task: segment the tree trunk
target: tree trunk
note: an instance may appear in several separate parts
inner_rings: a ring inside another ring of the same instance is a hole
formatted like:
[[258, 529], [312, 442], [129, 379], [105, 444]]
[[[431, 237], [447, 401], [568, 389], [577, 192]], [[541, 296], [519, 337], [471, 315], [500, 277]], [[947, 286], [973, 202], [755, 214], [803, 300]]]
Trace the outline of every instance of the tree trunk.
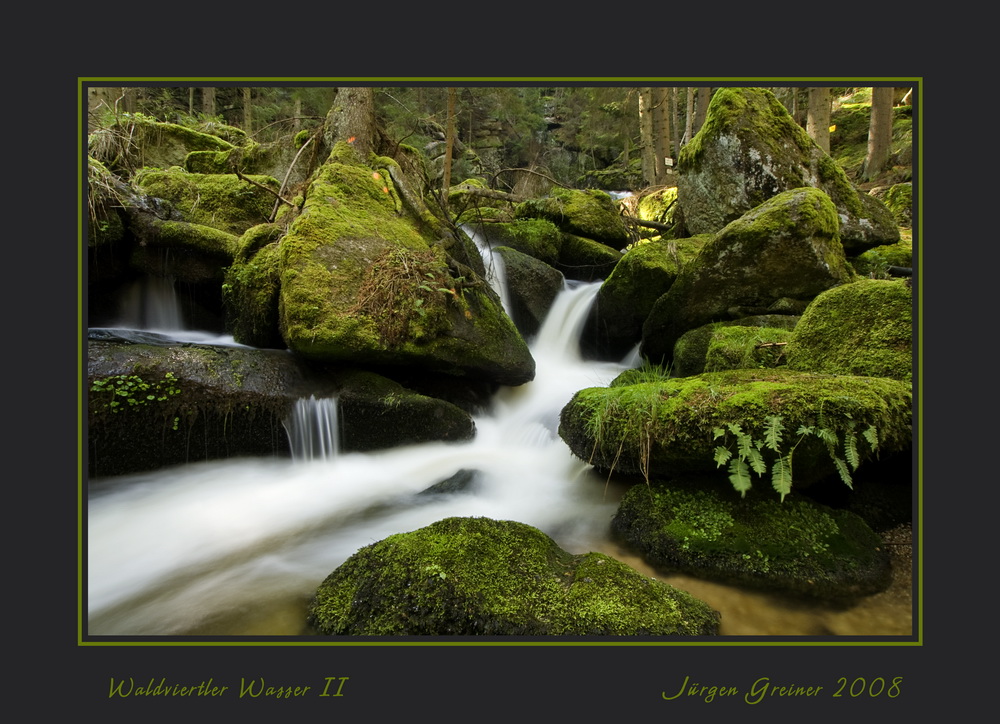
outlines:
[[216, 89], [213, 87], [204, 87], [202, 90], [202, 112], [208, 116], [216, 116]]
[[242, 91], [243, 111], [243, 131], [248, 135], [252, 134], [253, 127], [252, 104], [252, 88], [246, 87]]
[[324, 132], [324, 140], [330, 149], [339, 141], [347, 142], [352, 145], [361, 160], [367, 161], [370, 154], [378, 148], [379, 138], [375, 115], [374, 89], [370, 87], [338, 87], [332, 107], [327, 116]]
[[827, 154], [830, 150], [830, 134], [829, 130], [831, 115], [831, 93], [829, 87], [810, 87], [809, 92], [807, 123], [806, 129], [808, 134]]
[[694, 108], [695, 94], [697, 89], [689, 86], [687, 89], [685, 123], [685, 131], [680, 145], [682, 146], [689, 142], [693, 135], [694, 131]]
[[652, 88], [644, 87], [639, 89], [639, 112], [642, 172], [644, 183], [648, 186], [655, 185], [657, 175], [656, 152], [653, 132], [652, 109]]
[[670, 135], [670, 96], [668, 88], [660, 87], [653, 87], [652, 92], [652, 104], [653, 138], [656, 157], [654, 185], [660, 185], [665, 184], [667, 179], [666, 168], [666, 159], [670, 157], [671, 140]]
[[442, 178], [441, 199], [442, 208], [447, 212], [448, 206], [448, 194], [451, 183], [451, 171], [455, 133], [456, 89], [452, 87], [447, 88], [448, 95], [446, 137], [446, 144]]
[[871, 116], [868, 139], [868, 150], [862, 173], [863, 180], [870, 181], [877, 177], [887, 166], [890, 154], [892, 135], [892, 107], [894, 96], [894, 89], [890, 87], [874, 87], [872, 91]]
[[693, 133], [697, 133], [701, 128], [704, 123], [709, 105], [713, 94], [713, 89], [709, 87], [698, 88], [695, 118]]

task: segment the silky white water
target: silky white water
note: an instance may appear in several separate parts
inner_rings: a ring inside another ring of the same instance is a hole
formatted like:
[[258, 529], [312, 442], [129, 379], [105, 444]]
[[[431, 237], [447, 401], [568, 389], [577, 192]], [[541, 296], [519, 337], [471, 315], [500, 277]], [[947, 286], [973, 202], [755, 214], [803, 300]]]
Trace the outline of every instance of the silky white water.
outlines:
[[[482, 516], [520, 521], [538, 527], [571, 552], [589, 552], [594, 540], [605, 536], [617, 502], [605, 495], [605, 481], [572, 455], [557, 434], [559, 412], [577, 389], [606, 384], [625, 368], [621, 364], [581, 361], [576, 340], [599, 284], [570, 286], [559, 296], [533, 347], [537, 373], [533, 383], [500, 391], [490, 412], [476, 418], [476, 439], [462, 444], [425, 444], [366, 454], [355, 453], [292, 459], [241, 459], [189, 465], [98, 483], [89, 500], [87, 534], [88, 633], [92, 635], [174, 635], [217, 632], [240, 610], [252, 612], [275, 602], [307, 599], [322, 579], [359, 548], [392, 534], [413, 530], [449, 516]], [[459, 493], [416, 495], [461, 470], [477, 471], [473, 489]]]

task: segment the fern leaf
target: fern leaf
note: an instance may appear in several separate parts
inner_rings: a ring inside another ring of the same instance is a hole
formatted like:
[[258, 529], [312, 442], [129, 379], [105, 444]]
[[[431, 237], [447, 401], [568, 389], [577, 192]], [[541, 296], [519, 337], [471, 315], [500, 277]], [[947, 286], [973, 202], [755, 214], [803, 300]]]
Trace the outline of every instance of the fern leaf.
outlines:
[[725, 436], [726, 432], [723, 428], [715, 427], [713, 430], [713, 440]]
[[777, 459], [772, 469], [772, 488], [781, 495], [781, 502], [787, 494], [791, 491], [792, 483], [792, 456], [790, 452], [786, 457]]
[[867, 440], [873, 452], [878, 450], [879, 443], [877, 430], [874, 426], [870, 426], [862, 432], [862, 436]]
[[824, 427], [816, 428], [815, 434], [829, 446], [836, 446], [838, 439], [836, 433]]
[[731, 451], [727, 448], [718, 445], [715, 449], [714, 459], [718, 468], [728, 462], [732, 455]]
[[730, 461], [729, 468], [729, 479], [734, 488], [741, 493], [741, 497], [745, 497], [745, 492], [751, 488], [751, 481], [748, 466], [740, 459], [734, 458]]
[[796, 433], [801, 436], [814, 434], [815, 430], [813, 426], [800, 425]]
[[767, 470], [767, 466], [759, 450], [755, 447], [749, 449], [746, 459], [748, 461], [751, 468], [758, 476], [763, 476]]
[[846, 430], [844, 436], [844, 451], [846, 460], [852, 470], [857, 470], [860, 463], [860, 458], [857, 446], [857, 437], [853, 430]]
[[832, 458], [839, 474], [842, 480], [848, 488], [853, 489], [853, 482], [847, 464], [841, 459], [834, 455]]
[[766, 418], [767, 423], [765, 428], [764, 439], [765, 445], [772, 450], [779, 451], [782, 441], [782, 433], [784, 429], [782, 416], [778, 415], [773, 415]]
[[741, 460], [745, 460], [749, 458], [754, 448], [752, 438], [746, 434], [741, 433], [737, 435], [738, 453]]
[[731, 422], [726, 424], [729, 431], [738, 437], [744, 435], [741, 425], [738, 423]]

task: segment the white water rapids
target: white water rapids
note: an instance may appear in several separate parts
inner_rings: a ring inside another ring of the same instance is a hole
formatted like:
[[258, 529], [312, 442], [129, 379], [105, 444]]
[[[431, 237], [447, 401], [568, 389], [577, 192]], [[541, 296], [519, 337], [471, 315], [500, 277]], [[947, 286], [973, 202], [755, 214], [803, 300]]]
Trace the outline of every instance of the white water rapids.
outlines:
[[[577, 389], [607, 384], [625, 365], [581, 361], [576, 342], [598, 283], [565, 288], [532, 346], [537, 372], [533, 383], [500, 391], [490, 412], [476, 418], [476, 439], [462, 444], [425, 444], [365, 454], [351, 453], [313, 460], [241, 459], [194, 464], [116, 479], [96, 486], [89, 499], [87, 529], [88, 634], [95, 635], [177, 635], [225, 631], [238, 611], [252, 612], [288, 600], [305, 600], [326, 576], [359, 548], [395, 533], [413, 530], [449, 516], [480, 516], [516, 520], [538, 527], [571, 552], [588, 552], [594, 540], [605, 536], [617, 502], [605, 494], [605, 482], [572, 454], [556, 433], [559, 411]], [[477, 471], [474, 488], [464, 492], [415, 496], [423, 490], [461, 470]]]

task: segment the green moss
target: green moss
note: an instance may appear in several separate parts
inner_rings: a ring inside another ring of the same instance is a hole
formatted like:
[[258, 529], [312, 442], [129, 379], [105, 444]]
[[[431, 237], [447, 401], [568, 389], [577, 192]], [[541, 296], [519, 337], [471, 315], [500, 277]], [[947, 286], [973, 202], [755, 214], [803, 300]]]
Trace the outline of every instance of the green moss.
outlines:
[[[760, 440], [767, 415], [781, 415], [787, 430], [818, 424], [836, 430], [873, 427], [878, 431], [880, 452], [903, 450], [911, 441], [912, 393], [910, 384], [885, 378], [809, 374], [781, 369], [714, 372], [663, 381], [578, 391], [562, 411], [559, 433], [576, 455], [602, 469], [656, 476], [688, 472], [714, 472], [715, 430], [734, 422]], [[809, 459], [799, 450], [801, 483], [812, 482], [812, 477], [834, 472], [825, 449], [819, 445], [809, 450]]]
[[648, 578], [603, 554], [570, 555], [540, 531], [525, 524], [481, 518], [448, 518], [414, 532], [394, 535], [358, 551], [323, 582], [309, 608], [309, 622], [322, 633], [330, 635], [681, 635], [717, 633], [718, 617], [708, 606], [685, 593]]
[[704, 371], [712, 372], [736, 369], [773, 368], [785, 364], [784, 347], [788, 342], [792, 334], [791, 330], [754, 326], [721, 326], [712, 334], [705, 357]]
[[[211, 174], [189, 173], [179, 169], [172, 169], [167, 171], [145, 170], [136, 176], [135, 181], [144, 192], [155, 197], [168, 200], [189, 222], [212, 227], [238, 236], [252, 226], [265, 222], [269, 219], [274, 202], [274, 196], [259, 188], [241, 180], [233, 174]], [[277, 191], [280, 184], [270, 176], [249, 176], [253, 181]]]
[[798, 324], [786, 350], [789, 368], [794, 370], [891, 378], [908, 381], [912, 379], [912, 291], [907, 281], [893, 280], [860, 279], [856, 282], [832, 289], [820, 295], [809, 305]]
[[760, 496], [741, 498], [731, 491], [678, 482], [668, 486], [635, 486], [626, 492], [611, 527], [615, 534], [641, 553], [646, 560], [664, 571], [684, 573], [723, 582], [830, 600], [853, 599], [883, 590], [889, 585], [890, 563], [878, 537], [855, 514], [822, 506], [801, 498], [782, 501]]

